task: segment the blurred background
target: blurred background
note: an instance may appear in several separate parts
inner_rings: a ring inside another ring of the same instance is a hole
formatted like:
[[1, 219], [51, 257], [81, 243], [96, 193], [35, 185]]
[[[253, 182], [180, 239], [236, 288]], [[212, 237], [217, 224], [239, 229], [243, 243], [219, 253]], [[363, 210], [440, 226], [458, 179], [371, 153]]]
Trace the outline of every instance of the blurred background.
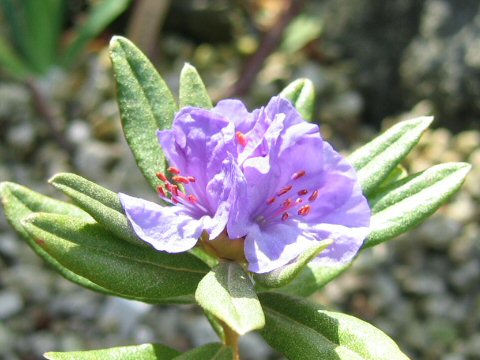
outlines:
[[[420, 115], [435, 115], [435, 124], [404, 164], [411, 173], [441, 162], [466, 160], [474, 166], [461, 192], [426, 223], [398, 239], [364, 252], [351, 270], [312, 297], [328, 306], [369, 321], [393, 337], [404, 351], [414, 359], [440, 359], [447, 360], [480, 359], [480, 120], [480, 3], [476, 0], [174, 0], [0, 0], [0, 180], [13, 181], [62, 199], [45, 181], [59, 171], [75, 172], [113, 190], [154, 199], [123, 140], [107, 46], [113, 34], [126, 35], [147, 54], [176, 94], [178, 87], [178, 74], [185, 61], [193, 64], [200, 72], [214, 101], [227, 97], [243, 98], [251, 109], [263, 104], [295, 78], [307, 77], [314, 82], [318, 96], [316, 117], [324, 137], [346, 154], [398, 121]], [[194, 306], [153, 306], [96, 294], [72, 284], [48, 268], [8, 226], [2, 210], [0, 214], [0, 359], [38, 359], [47, 350], [70, 351], [158, 341], [182, 350], [217, 340], [200, 311]], [[281, 359], [255, 332], [242, 338], [242, 359]]]

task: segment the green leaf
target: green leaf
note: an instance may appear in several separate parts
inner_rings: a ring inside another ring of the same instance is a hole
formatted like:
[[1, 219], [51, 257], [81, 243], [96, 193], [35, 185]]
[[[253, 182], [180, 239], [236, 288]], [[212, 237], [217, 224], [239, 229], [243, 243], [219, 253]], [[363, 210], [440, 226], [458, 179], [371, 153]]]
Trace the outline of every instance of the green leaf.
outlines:
[[188, 106], [198, 107], [208, 109], [212, 108], [212, 103], [202, 80], [196, 69], [190, 64], [186, 63], [181, 71], [180, 77], [179, 100], [179, 107], [182, 108]]
[[[379, 186], [379, 189], [381, 189], [387, 187], [387, 186], [408, 176], [408, 172], [407, 171], [403, 166], [399, 164], [392, 170]], [[374, 193], [379, 190], [377, 189], [373, 192], [374, 195]], [[370, 199], [372, 196], [371, 194]]]
[[37, 213], [28, 216], [23, 222], [26, 230], [44, 250], [66, 268], [120, 296], [151, 303], [191, 302], [198, 283], [209, 270], [205, 264], [188, 253], [178, 254], [170, 254], [136, 246], [117, 238], [106, 230], [99, 224], [64, 215]]
[[89, 215], [80, 209], [70, 204], [55, 200], [14, 183], [8, 182], [0, 183], [0, 195], [5, 212], [6, 218], [11, 225], [26, 241], [31, 248], [42, 258], [63, 276], [67, 279], [82, 286], [98, 292], [111, 294], [108, 290], [96, 284], [74, 272], [65, 268], [54, 258], [45, 251], [25, 229], [21, 222], [26, 217], [34, 212], [39, 212], [65, 214], [83, 219], [87, 221], [92, 219]]
[[44, 358], [51, 360], [173, 360], [179, 353], [178, 351], [163, 345], [157, 344], [143, 344], [141, 345], [116, 347], [106, 349], [82, 351], [64, 352], [48, 352], [44, 354]]
[[371, 325], [361, 320], [348, 315], [326, 310], [320, 306], [306, 301], [302, 299], [271, 292], [258, 294], [265, 312], [266, 322], [265, 327], [259, 332], [271, 346], [281, 352], [289, 359], [307, 359], [338, 360], [342, 359], [349, 360], [357, 359], [372, 360], [387, 360], [408, 359], [400, 350], [396, 344], [383, 332]]
[[433, 121], [433, 117], [420, 117], [415, 119], [404, 121], [397, 124], [367, 144], [357, 150], [348, 157], [348, 161], [353, 165], [357, 172], [359, 183], [361, 184], [364, 194], [368, 196], [380, 185], [418, 142], [423, 133]]
[[306, 121], [312, 121], [314, 117], [315, 107], [315, 91], [313, 83], [308, 79], [298, 79], [289, 84], [279, 95], [280, 96], [287, 99], [291, 101], [292, 103]]
[[79, 29], [75, 30], [76, 35], [73, 41], [66, 50], [62, 60], [62, 65], [68, 67], [72, 66], [76, 61], [90, 41], [91, 41], [98, 35], [116, 18], [125, 11], [132, 0], [102, 0], [94, 3], [90, 9], [86, 21], [79, 26]]
[[6, 40], [0, 37], [0, 65], [4, 70], [17, 79], [22, 80], [27, 78], [31, 74], [31, 70], [28, 66], [20, 57], [10, 45]]
[[325, 249], [333, 243], [334, 240], [328, 239], [323, 241], [322, 241], [308, 249], [300, 256], [296, 262], [286, 265], [271, 272], [262, 274], [255, 274], [254, 277], [255, 281], [267, 288], [275, 288], [283, 286], [291, 282], [305, 267], [309, 262], [317, 256]]
[[99, 223], [116, 236], [135, 245], [148, 247], [148, 245], [137, 237], [128, 222], [117, 194], [103, 187], [77, 175], [69, 173], [60, 173], [51, 178], [49, 181], [52, 185], [70, 197], [77, 205], [88, 213]]
[[233, 354], [232, 349], [221, 344], [217, 343], [210, 343], [182, 354], [174, 358], [174, 360], [233, 360]]
[[371, 233], [364, 247], [374, 246], [409, 230], [423, 221], [449, 200], [459, 189], [471, 168], [468, 163], [447, 163], [432, 167], [422, 172], [393, 183], [382, 192], [370, 200], [373, 214], [371, 222]]
[[173, 97], [169, 89], [154, 67], [140, 50], [127, 39], [116, 36], [110, 41], [110, 55], [117, 86], [117, 93], [123, 128], [125, 136], [140, 169], [155, 191], [160, 183], [155, 174], [165, 168], [165, 159], [157, 138], [157, 130], [170, 128], [177, 108]]
[[262, 328], [264, 324], [264, 315], [252, 283], [247, 274], [238, 263], [230, 262], [222, 262], [205, 276], [198, 285], [195, 295], [196, 300], [201, 307], [216, 317], [224, 322], [234, 331], [238, 334], [242, 335], [252, 330]]
[[277, 290], [283, 293], [294, 295], [298, 295], [306, 297], [312, 294], [316, 291], [324, 286], [328, 283], [342, 274], [352, 265], [350, 263], [332, 266], [319, 265], [314, 262], [310, 262], [296, 278], [292, 282]]

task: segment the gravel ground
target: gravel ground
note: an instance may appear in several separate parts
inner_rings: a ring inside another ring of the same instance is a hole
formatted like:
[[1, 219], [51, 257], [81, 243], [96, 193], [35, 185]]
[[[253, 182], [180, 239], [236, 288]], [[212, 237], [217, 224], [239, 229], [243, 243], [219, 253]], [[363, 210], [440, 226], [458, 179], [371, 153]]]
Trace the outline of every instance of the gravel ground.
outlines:
[[[478, 202], [480, 197], [480, 132], [466, 131], [453, 135], [447, 130], [440, 128], [428, 132], [405, 165], [413, 172], [441, 162], [452, 161], [467, 161], [475, 165], [463, 189], [450, 204], [445, 206], [423, 225], [396, 240], [365, 252], [350, 271], [315, 295], [316, 299], [327, 305], [371, 322], [392, 336], [406, 353], [417, 359], [440, 359], [447, 360], [480, 359], [480, 235]], [[2, 212], [0, 218], [0, 359], [40, 359], [43, 352], [51, 350], [67, 351], [160, 341], [182, 351], [217, 339], [197, 306], [154, 306], [96, 294], [70, 283], [49, 269], [8, 226]], [[63, 124], [66, 136], [74, 148], [72, 157], [67, 156], [50, 138], [46, 124], [33, 112], [30, 94], [24, 86], [6, 83], [0, 85], [0, 179], [18, 182], [46, 194], [63, 198], [45, 183], [55, 172], [72, 171], [91, 179], [115, 191], [119, 190], [139, 196], [152, 197], [122, 138], [107, 60], [105, 56], [92, 59], [88, 65], [89, 80], [79, 83], [77, 79], [54, 73], [43, 85], [47, 94], [61, 103], [69, 121]], [[334, 122], [334, 118], [353, 117], [361, 111], [361, 100], [355, 92], [342, 92], [330, 108], [322, 109], [321, 116], [331, 120], [321, 129], [337, 146], [346, 149], [370, 138], [376, 132], [353, 122], [348, 131], [357, 133], [354, 138]], [[242, 344], [243, 359], [273, 359], [278, 358], [256, 333], [243, 337]], [[62, 94], [76, 94], [74, 100], [62, 100]], [[414, 111], [425, 109], [424, 103]]]

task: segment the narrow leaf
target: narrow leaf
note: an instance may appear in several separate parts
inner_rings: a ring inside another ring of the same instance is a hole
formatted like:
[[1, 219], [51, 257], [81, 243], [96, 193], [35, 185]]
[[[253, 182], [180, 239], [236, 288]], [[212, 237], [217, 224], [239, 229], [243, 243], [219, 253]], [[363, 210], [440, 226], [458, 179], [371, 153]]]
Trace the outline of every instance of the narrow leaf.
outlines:
[[198, 107], [208, 109], [212, 108], [212, 103], [202, 80], [196, 69], [190, 64], [186, 63], [181, 71], [180, 77], [179, 100], [179, 107], [182, 108], [188, 106]]
[[141, 360], [170, 360], [175, 358], [179, 353], [178, 351], [163, 345], [157, 344], [144, 344], [140, 345], [117, 347], [105, 349], [84, 351], [62, 352], [48, 352], [43, 355], [46, 359], [53, 360]]
[[90, 41], [94, 39], [98, 35], [116, 18], [127, 9], [131, 1], [132, 0], [102, 0], [95, 3], [89, 9], [86, 21], [81, 24], [75, 31], [75, 38], [66, 50], [62, 60], [62, 65], [68, 67], [72, 66], [76, 61]]
[[264, 315], [252, 283], [247, 274], [238, 263], [228, 262], [222, 262], [205, 276], [200, 282], [196, 291], [195, 297], [200, 306], [228, 325], [232, 330], [241, 335], [253, 330], [262, 328], [264, 324]]
[[388, 176], [417, 143], [423, 133], [433, 121], [433, 117], [420, 117], [415, 119], [404, 121], [397, 124], [379, 136], [350, 155], [347, 159], [357, 171], [358, 179], [366, 196], [370, 195]]
[[81, 208], [90, 214], [94, 219], [108, 230], [118, 237], [135, 245], [148, 247], [148, 245], [137, 237], [129, 224], [122, 207], [117, 194], [103, 187], [77, 175], [69, 173], [60, 173], [51, 178], [49, 182], [58, 189], [67, 195]]
[[117, 93], [124, 134], [140, 169], [155, 191], [160, 183], [156, 176], [157, 171], [163, 171], [165, 164], [165, 159], [157, 138], [157, 130], [170, 128], [177, 108], [173, 97], [169, 89], [154, 67], [140, 50], [127, 39], [117, 36], [112, 38], [110, 45], [110, 55], [117, 86]]
[[277, 290], [283, 293], [306, 297], [312, 294], [345, 272], [350, 267], [351, 263], [332, 266], [319, 265], [312, 261], [302, 271], [292, 282]]
[[371, 199], [372, 210], [373, 214], [371, 222], [371, 233], [364, 247], [374, 246], [409, 230], [423, 221], [449, 200], [459, 189], [471, 168], [468, 163], [448, 163], [435, 166], [422, 172], [392, 184], [382, 193]]
[[289, 84], [279, 95], [280, 96], [290, 100], [295, 107], [306, 121], [312, 121], [314, 117], [315, 105], [315, 91], [313, 83], [308, 79], [298, 79]]
[[1, 68], [17, 79], [22, 80], [27, 78], [32, 72], [28, 65], [25, 63], [7, 41], [0, 36], [0, 64]]
[[86, 221], [69, 216], [53, 214], [38, 213], [29, 215], [23, 223], [28, 232], [43, 249], [60, 263], [64, 267], [121, 296], [151, 303], [180, 302], [190, 302], [198, 283], [207, 272], [209, 267], [188, 253], [180, 254], [170, 254], [132, 245], [115, 237], [100, 225], [91, 221]]
[[51, 256], [31, 237], [20, 221], [34, 212], [44, 212], [62, 214], [67, 214], [74, 217], [78, 217], [87, 221], [92, 220], [90, 216], [80, 209], [70, 204], [55, 200], [14, 183], [8, 182], [4, 182], [0, 184], [0, 196], [5, 212], [6, 217], [11, 226], [22, 236], [33, 250], [65, 278], [77, 284], [95, 291], [111, 294], [108, 290], [70, 270], [63, 267], [56, 259]]
[[254, 277], [255, 281], [268, 288], [275, 288], [283, 286], [291, 282], [305, 267], [308, 263], [322, 252], [326, 248], [333, 243], [333, 240], [329, 239], [322, 241], [308, 249], [293, 263], [284, 266], [271, 272], [263, 274], [256, 274]]
[[383, 332], [371, 325], [361, 320], [348, 315], [326, 310], [320, 306], [306, 301], [302, 299], [276, 293], [270, 292], [258, 294], [265, 311], [266, 325], [260, 332], [267, 342], [273, 347], [281, 352], [290, 359], [310, 359], [339, 360], [343, 359], [386, 360], [408, 359], [400, 350], [396, 344]]
[[207, 344], [195, 349], [191, 350], [180, 355], [174, 358], [174, 360], [233, 360], [233, 352], [230, 348], [218, 343], [210, 343], [212, 344]]

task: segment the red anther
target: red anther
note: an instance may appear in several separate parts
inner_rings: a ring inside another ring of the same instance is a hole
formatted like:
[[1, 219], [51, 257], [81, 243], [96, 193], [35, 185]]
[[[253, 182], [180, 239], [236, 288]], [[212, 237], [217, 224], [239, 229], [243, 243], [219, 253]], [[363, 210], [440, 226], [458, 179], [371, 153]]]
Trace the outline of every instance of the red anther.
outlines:
[[268, 200], [267, 201], [267, 205], [269, 205], [275, 202], [276, 198], [274, 197], [273, 197]]
[[306, 173], [303, 169], [302, 171], [294, 173], [292, 176], [292, 180], [296, 180], [304, 176], [305, 176]]
[[178, 204], [179, 202], [179, 200], [177, 198], [173, 197], [171, 199], [174, 204]]
[[198, 200], [196, 196], [192, 194], [189, 194], [191, 195], [187, 195], [189, 196], [187, 197], [190, 202], [194, 204], [198, 202]]
[[312, 202], [316, 200], [319, 194], [319, 192], [320, 191], [316, 190], [312, 193], [312, 195], [307, 199]]
[[285, 211], [282, 215], [281, 219], [283, 220], [281, 221], [285, 221], [289, 218], [289, 214], [286, 212]]
[[172, 166], [168, 168], [167, 171], [172, 174], [177, 175], [181, 174], [180, 173], [180, 170], [177, 168]]
[[305, 205], [301, 207], [298, 211], [298, 215], [300, 215], [305, 216], [309, 214], [311, 210], [311, 206], [309, 205]]
[[277, 194], [279, 196], [283, 195], [290, 191], [292, 189], [292, 185], [288, 185], [290, 186], [287, 186], [281, 189]]
[[298, 190], [298, 195], [301, 196], [308, 194], [308, 190], [304, 189], [303, 189], [299, 191]]
[[173, 195], [178, 196], [179, 196], [179, 189], [177, 185], [171, 185], [171, 190], [170, 190]]
[[193, 176], [187, 176], [187, 179], [191, 182], [196, 182], [196, 178]]
[[161, 196], [166, 197], [166, 194], [165, 190], [162, 186], [158, 186], [157, 189], [158, 192]]
[[292, 203], [292, 199], [288, 199], [284, 201], [283, 204], [282, 203], [284, 209], [286, 209], [290, 207]]
[[164, 182], [168, 181], [167, 177], [163, 174], [164, 173], [159, 172], [157, 173], [156, 174], [157, 178], [160, 180]]
[[188, 184], [190, 182], [188, 178], [186, 177], [177, 175], [177, 176], [172, 177], [172, 180], [178, 183]]
[[243, 147], [245, 147], [247, 144], [248, 140], [246, 136], [242, 132], [238, 131], [236, 133], [237, 140], [239, 144]]

